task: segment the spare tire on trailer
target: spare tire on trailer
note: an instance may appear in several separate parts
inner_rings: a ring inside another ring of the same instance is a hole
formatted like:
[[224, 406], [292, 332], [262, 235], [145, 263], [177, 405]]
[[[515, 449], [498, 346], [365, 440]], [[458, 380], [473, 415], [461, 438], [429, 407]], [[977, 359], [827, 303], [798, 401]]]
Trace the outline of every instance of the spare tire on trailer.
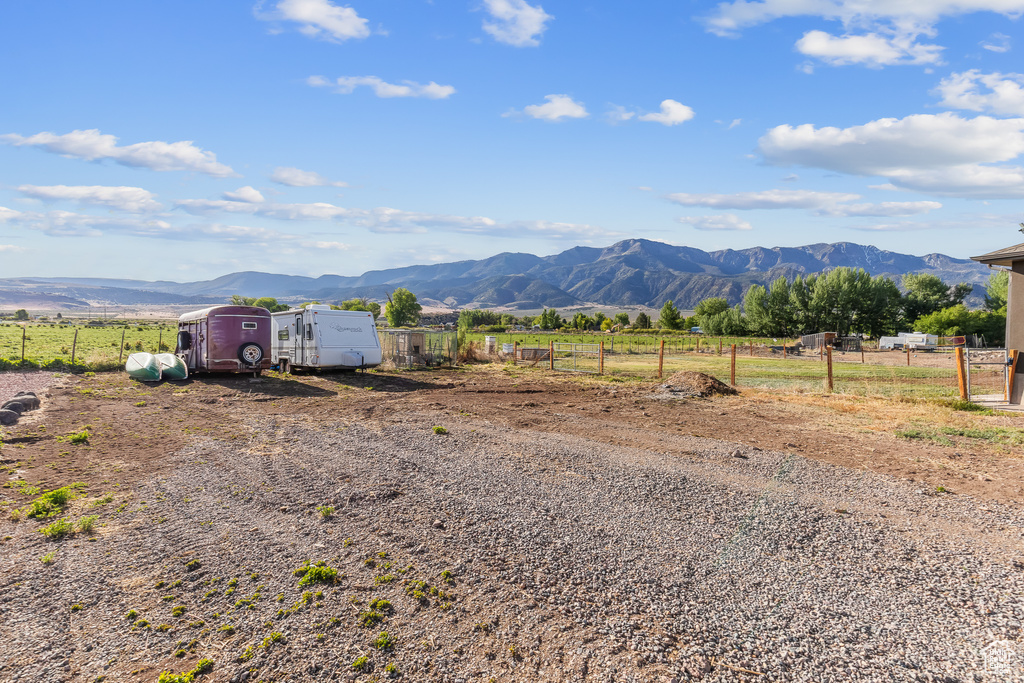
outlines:
[[248, 342], [240, 346], [238, 353], [238, 357], [242, 362], [252, 366], [257, 366], [264, 357], [264, 351], [260, 345], [254, 342]]

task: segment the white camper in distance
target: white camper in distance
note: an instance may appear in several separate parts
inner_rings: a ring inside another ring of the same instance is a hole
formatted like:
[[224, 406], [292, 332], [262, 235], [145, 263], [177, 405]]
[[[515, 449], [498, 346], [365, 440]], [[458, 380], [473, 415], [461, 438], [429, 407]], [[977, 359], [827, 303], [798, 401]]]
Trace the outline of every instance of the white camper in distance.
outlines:
[[304, 308], [272, 313], [272, 342], [271, 361], [279, 366], [281, 372], [290, 372], [293, 368], [314, 369], [356, 369], [378, 366], [382, 359], [382, 351], [374, 319], [371, 312], [334, 310], [328, 305], [308, 304]]

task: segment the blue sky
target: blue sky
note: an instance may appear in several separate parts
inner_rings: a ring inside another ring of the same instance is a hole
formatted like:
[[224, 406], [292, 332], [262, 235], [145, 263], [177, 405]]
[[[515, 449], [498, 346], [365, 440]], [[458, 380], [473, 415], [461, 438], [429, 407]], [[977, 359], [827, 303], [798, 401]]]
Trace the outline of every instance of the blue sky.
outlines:
[[39, 0], [0, 7], [0, 276], [88, 276], [196, 281], [243, 269], [307, 275], [355, 273], [410, 264], [480, 258], [506, 250], [549, 255], [579, 244], [605, 246], [631, 236], [710, 250], [850, 241], [913, 254], [940, 252], [963, 258], [1024, 241], [1015, 228], [1024, 218], [1024, 70], [1017, 55], [1024, 0], [769, 0], [749, 2], [567, 2], [559, 0], [354, 1], [304, 0], [75, 3]]

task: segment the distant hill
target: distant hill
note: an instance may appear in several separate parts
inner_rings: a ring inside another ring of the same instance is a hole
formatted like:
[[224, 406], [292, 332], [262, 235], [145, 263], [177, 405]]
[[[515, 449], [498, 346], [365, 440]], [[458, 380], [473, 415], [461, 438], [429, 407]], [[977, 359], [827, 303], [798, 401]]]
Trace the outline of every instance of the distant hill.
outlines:
[[[407, 287], [421, 299], [433, 300], [455, 308], [506, 307], [516, 309], [584, 305], [661, 307], [670, 298], [679, 308], [690, 308], [709, 296], [721, 296], [736, 304], [750, 284], [767, 284], [781, 275], [790, 278], [840, 267], [863, 268], [874, 276], [886, 275], [898, 280], [904, 273], [931, 273], [950, 283], [982, 284], [991, 273], [986, 267], [969, 260], [934, 254], [912, 256], [848, 242], [787, 248], [756, 248], [710, 252], [641, 239], [628, 239], [604, 248], [576, 247], [548, 257], [506, 252], [484, 259], [371, 271], [358, 276], [324, 275], [316, 278], [247, 271], [225, 275], [212, 280], [185, 283], [91, 278], [24, 278], [0, 281], [0, 301], [10, 300], [11, 293], [66, 297], [77, 302], [124, 304], [158, 303], [207, 305], [223, 301], [233, 294], [331, 301], [361, 296], [382, 301], [395, 287]], [[982, 302], [980, 290], [969, 301]]]

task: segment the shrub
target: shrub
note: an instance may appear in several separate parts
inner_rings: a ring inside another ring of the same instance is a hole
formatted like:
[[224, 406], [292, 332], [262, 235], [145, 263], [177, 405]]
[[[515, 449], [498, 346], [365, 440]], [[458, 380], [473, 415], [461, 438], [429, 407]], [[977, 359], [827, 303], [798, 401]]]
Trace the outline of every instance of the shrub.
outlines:
[[98, 518], [98, 515], [90, 515], [81, 518], [77, 525], [79, 530], [83, 533], [91, 533]]

